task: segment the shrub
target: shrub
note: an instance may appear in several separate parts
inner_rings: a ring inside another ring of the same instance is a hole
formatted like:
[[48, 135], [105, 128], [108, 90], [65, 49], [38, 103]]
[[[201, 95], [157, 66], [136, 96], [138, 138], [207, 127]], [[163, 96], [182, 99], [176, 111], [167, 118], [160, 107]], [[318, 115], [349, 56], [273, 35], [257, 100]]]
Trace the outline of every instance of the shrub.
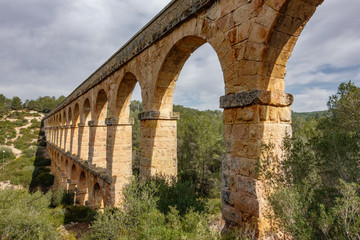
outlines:
[[64, 224], [67, 224], [72, 222], [76, 222], [80, 223], [85, 222], [90, 222], [94, 221], [97, 214], [97, 212], [93, 209], [89, 207], [85, 206], [67, 206], [65, 209], [65, 213]]
[[50, 199], [48, 195], [43, 195], [39, 193], [30, 194], [23, 190], [0, 190], [0, 239], [28, 239], [30, 240], [35, 239], [61, 239], [55, 228], [52, 224], [48, 222], [48, 216], [49, 212], [47, 208], [50, 202]]
[[4, 157], [4, 161], [8, 160], [12, 160], [15, 159], [15, 156], [11, 149], [7, 147], [0, 147], [0, 153], [1, 161], [2, 161]]
[[[184, 186], [189, 186], [188, 183], [176, 183], [174, 180], [171, 185], [163, 178], [158, 177], [141, 183], [137, 180], [133, 180], [124, 190], [124, 201], [121, 209], [111, 208], [105, 209], [104, 213], [99, 213], [96, 218], [91, 227], [92, 230], [91, 239], [217, 239], [219, 234], [209, 229], [209, 216], [205, 211], [201, 212], [199, 208], [197, 213], [186, 202], [182, 208], [183, 202], [175, 199], [175, 196], [179, 197], [177, 191], [184, 190]], [[184, 191], [183, 199], [188, 199], [185, 195], [190, 193], [189, 199], [193, 198], [191, 191]], [[164, 200], [160, 200], [168, 194], [172, 195]], [[177, 208], [185, 211], [182, 216]], [[170, 204], [171, 200], [176, 200], [175, 203]]]

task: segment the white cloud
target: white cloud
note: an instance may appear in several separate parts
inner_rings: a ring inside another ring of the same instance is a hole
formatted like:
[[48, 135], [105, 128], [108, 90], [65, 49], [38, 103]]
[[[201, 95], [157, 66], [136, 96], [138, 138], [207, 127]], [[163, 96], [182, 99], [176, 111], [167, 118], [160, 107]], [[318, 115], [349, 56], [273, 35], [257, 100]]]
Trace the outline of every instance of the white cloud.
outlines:
[[[335, 92], [339, 84], [345, 81], [352, 80], [359, 84], [360, 60], [360, 19], [358, 16], [358, 11], [360, 7], [360, 2], [357, 0], [348, 0], [344, 1], [332, 0], [328, 0], [319, 6], [316, 12], [304, 29], [295, 47], [287, 66], [286, 86], [287, 92], [294, 93], [295, 96], [301, 92], [300, 96], [305, 96], [307, 89], [317, 89], [320, 85], [324, 95], [327, 92]], [[296, 98], [292, 108], [296, 111], [314, 111], [319, 108], [313, 106], [313, 101], [309, 99], [303, 98], [301, 104], [298, 104]], [[324, 101], [322, 106], [326, 106], [326, 97]], [[305, 103], [308, 109], [303, 108]]]
[[334, 93], [337, 91], [333, 91], [319, 88], [304, 88], [299, 94], [295, 94], [294, 97], [294, 102], [292, 106], [292, 109], [296, 109], [296, 112], [306, 112], [310, 109], [313, 111], [320, 111], [325, 110], [327, 109], [327, 105], [326, 105], [330, 95], [336, 94]]

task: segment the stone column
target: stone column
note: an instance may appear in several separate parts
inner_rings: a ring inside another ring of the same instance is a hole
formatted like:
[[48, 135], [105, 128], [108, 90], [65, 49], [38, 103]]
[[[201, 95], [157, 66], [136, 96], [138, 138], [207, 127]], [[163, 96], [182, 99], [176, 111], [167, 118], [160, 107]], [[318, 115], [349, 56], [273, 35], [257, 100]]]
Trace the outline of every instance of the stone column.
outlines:
[[80, 150], [79, 149], [80, 159], [87, 160], [88, 160], [89, 152], [89, 127], [84, 125], [85, 124], [78, 124], [78, 139]]
[[55, 144], [58, 148], [59, 144], [59, 136], [60, 138], [59, 133], [59, 127], [56, 127], [55, 132]]
[[63, 148], [64, 141], [63, 136], [64, 138], [64, 127], [60, 126], [59, 129], [59, 148]]
[[50, 141], [53, 145], [55, 142], [55, 137], [54, 130], [55, 132], [54, 127], [51, 127], [51, 131], [50, 129], [51, 133], [51, 137]]
[[130, 178], [132, 175], [132, 127], [134, 123], [134, 119], [123, 119], [109, 118], [106, 119], [107, 131], [107, 164], [106, 171], [107, 175], [112, 177], [112, 184], [115, 189], [112, 191], [115, 196], [111, 196], [112, 204], [117, 204], [121, 201], [122, 191], [123, 187], [128, 183]]
[[77, 188], [75, 190], [76, 195], [75, 198], [75, 203], [79, 205], [85, 205], [86, 198], [87, 200], [88, 198], [88, 193], [86, 188], [83, 189]]
[[74, 126], [72, 126], [71, 129], [71, 154], [76, 155], [78, 155], [78, 127]]
[[51, 138], [53, 137], [52, 130], [53, 132], [52, 127], [49, 127], [48, 130], [48, 136], [47, 141], [50, 141], [48, 142], [53, 143], [53, 139]]
[[166, 113], [154, 111], [150, 111], [148, 112], [143, 112], [139, 114], [139, 118], [141, 121], [141, 149], [140, 172], [140, 176], [142, 179], [159, 174], [170, 176], [177, 176], [177, 121], [179, 118], [179, 113], [171, 112]]
[[65, 141], [64, 147], [65, 145], [64, 150], [66, 152], [70, 152], [71, 140], [71, 126], [69, 125], [67, 125], [63, 128], [65, 128], [65, 138], [63, 139], [67, 139]]
[[287, 134], [291, 135], [291, 111], [289, 107], [292, 102], [292, 96], [288, 94], [257, 90], [254, 91], [231, 94], [221, 97], [220, 102], [220, 107], [224, 108], [224, 135], [226, 146], [226, 156], [223, 160], [222, 167], [222, 197], [223, 207], [222, 211], [224, 219], [228, 225], [240, 225], [245, 223], [249, 223], [258, 230], [260, 235], [269, 228], [269, 222], [266, 216], [267, 209], [266, 208], [265, 194], [268, 187], [259, 178], [255, 170], [258, 159], [261, 157], [261, 144], [273, 143], [277, 151], [284, 138]]
[[105, 122], [101, 123], [102, 122], [89, 121], [90, 132], [89, 145], [89, 163], [92, 165], [96, 165], [96, 167], [104, 168], [105, 170], [106, 166], [106, 145], [107, 131], [107, 127], [105, 124]]
[[68, 182], [68, 190], [73, 191], [75, 191], [75, 189], [77, 186], [77, 180], [73, 179], [70, 179], [69, 177]]

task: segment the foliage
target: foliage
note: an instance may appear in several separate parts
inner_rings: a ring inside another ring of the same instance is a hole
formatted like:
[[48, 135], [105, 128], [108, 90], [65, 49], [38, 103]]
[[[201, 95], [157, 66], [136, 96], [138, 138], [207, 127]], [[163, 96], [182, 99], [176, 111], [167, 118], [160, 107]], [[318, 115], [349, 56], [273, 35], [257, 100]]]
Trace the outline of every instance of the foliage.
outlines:
[[134, 122], [132, 134], [132, 145], [133, 151], [132, 158], [133, 156], [132, 162], [132, 166], [134, 175], [138, 175], [139, 174], [140, 162], [141, 155], [140, 142], [140, 135], [141, 137], [140, 128], [140, 121], [138, 118], [138, 114], [143, 111], [142, 110], [142, 106], [141, 102], [137, 101], [131, 101], [130, 108], [130, 117], [134, 119]]
[[20, 98], [15, 96], [15, 97], [12, 98], [11, 103], [11, 109], [14, 110], [18, 110], [22, 109], [22, 102]]
[[40, 97], [36, 100], [26, 100], [25, 104], [24, 104], [27, 109], [45, 113], [47, 113], [49, 112], [62, 102], [65, 98], [64, 96], [60, 96], [57, 100], [55, 97], [43, 96], [45, 97]]
[[0, 94], [0, 117], [4, 116], [5, 115], [10, 111], [11, 101], [11, 100], [6, 98], [3, 94]]
[[25, 187], [29, 186], [32, 180], [32, 175], [34, 168], [33, 164], [35, 159], [34, 157], [26, 157], [22, 156], [6, 164], [4, 168], [4, 172], [0, 175], [0, 181], [5, 181], [10, 180], [11, 184], [16, 185], [21, 185]]
[[0, 239], [8, 239], [61, 239], [55, 228], [49, 221], [49, 213], [48, 206], [50, 202], [49, 195], [43, 195], [39, 192], [31, 194], [23, 190], [0, 190]]
[[221, 166], [221, 160], [225, 151], [224, 147], [222, 113], [221, 111], [199, 111], [194, 109], [186, 108], [182, 106], [174, 106], [174, 111], [180, 112], [181, 119], [178, 122], [178, 159], [179, 179], [187, 180], [191, 179], [195, 185], [197, 191], [200, 195], [205, 196], [218, 197], [220, 190], [217, 186], [220, 186]]
[[92, 231], [91, 239], [217, 239], [218, 234], [209, 229], [208, 216], [205, 212], [197, 212], [190, 209], [182, 216], [176, 208], [172, 207], [170, 202], [166, 203], [169, 207], [166, 214], [159, 209], [159, 204], [160, 196], [164, 196], [166, 192], [171, 192], [166, 187], [171, 188], [171, 185], [165, 184], [165, 180], [160, 180], [158, 178], [141, 183], [137, 180], [132, 181], [126, 188], [124, 194], [125, 197], [122, 209], [108, 208], [104, 212], [98, 214], [95, 221], [91, 227]]
[[360, 98], [359, 89], [351, 82], [340, 84], [338, 93], [330, 98], [328, 105], [330, 113], [326, 116], [317, 119], [312, 118], [303, 123], [302, 128], [295, 128], [292, 139], [285, 139], [283, 149], [283, 155], [279, 157], [271, 144], [264, 146], [263, 156], [259, 164], [259, 173], [263, 179], [274, 187], [268, 199], [275, 213], [274, 220], [280, 222], [280, 227], [284, 232], [289, 234], [295, 239], [359, 239], [360, 235], [359, 225], [360, 197], [359, 185], [360, 179], [360, 130], [359, 126]]
[[86, 222], [90, 222], [94, 221], [98, 213], [97, 211], [90, 207], [84, 206], [80, 206], [68, 205], [65, 209], [65, 211], [64, 224], [68, 224], [74, 222], [81, 223]]
[[6, 161], [15, 159], [15, 156], [10, 148], [6, 147], [0, 147], [0, 154], [2, 163], [4, 160], [4, 162]]
[[14, 146], [18, 149], [23, 150], [25, 150], [31, 147], [32, 146], [36, 146], [37, 144], [37, 142], [36, 141], [39, 134], [39, 130], [38, 129], [34, 129], [30, 126], [29, 128], [24, 128], [20, 129], [20, 134], [23, 134], [17, 138], [14, 142]]

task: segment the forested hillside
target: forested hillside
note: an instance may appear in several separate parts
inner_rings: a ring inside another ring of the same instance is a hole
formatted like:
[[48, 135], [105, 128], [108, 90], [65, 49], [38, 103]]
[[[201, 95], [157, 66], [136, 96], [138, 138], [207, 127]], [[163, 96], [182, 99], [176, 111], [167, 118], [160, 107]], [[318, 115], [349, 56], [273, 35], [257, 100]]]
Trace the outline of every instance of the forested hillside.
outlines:
[[11, 99], [6, 98], [3, 94], [0, 94], [0, 117], [2, 117], [7, 114], [12, 110], [31, 110], [43, 113], [47, 113], [54, 108], [66, 98], [63, 96], [58, 97], [60, 98], [51, 97], [47, 96], [41, 97], [35, 100], [27, 100], [23, 103], [20, 98], [15, 96]]

